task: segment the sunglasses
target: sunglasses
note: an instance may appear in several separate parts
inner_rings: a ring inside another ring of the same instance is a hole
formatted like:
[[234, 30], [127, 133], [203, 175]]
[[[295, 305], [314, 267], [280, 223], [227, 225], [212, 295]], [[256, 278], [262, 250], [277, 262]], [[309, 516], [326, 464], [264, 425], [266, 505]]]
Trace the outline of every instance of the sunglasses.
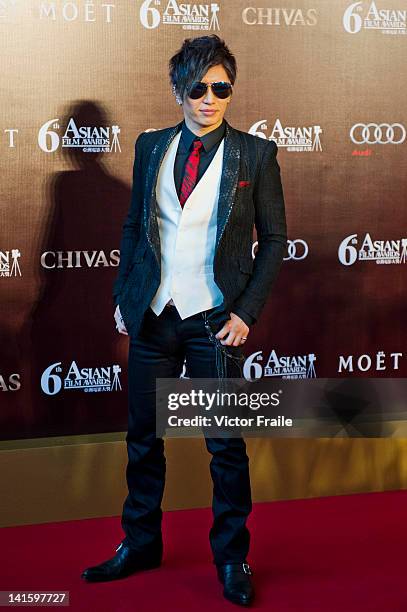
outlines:
[[192, 99], [198, 99], [204, 96], [207, 92], [208, 86], [210, 86], [212, 91], [215, 96], [221, 99], [225, 99], [231, 95], [232, 91], [232, 86], [230, 82], [220, 81], [211, 83], [207, 83], [195, 81], [189, 89], [188, 96]]

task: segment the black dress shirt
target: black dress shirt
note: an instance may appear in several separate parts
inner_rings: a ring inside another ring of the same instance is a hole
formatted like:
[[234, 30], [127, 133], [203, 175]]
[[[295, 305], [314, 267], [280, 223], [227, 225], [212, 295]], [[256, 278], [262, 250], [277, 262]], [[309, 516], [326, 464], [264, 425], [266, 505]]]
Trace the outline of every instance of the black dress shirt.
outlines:
[[181, 135], [176, 155], [174, 166], [174, 179], [178, 197], [180, 194], [186, 161], [192, 149], [192, 142], [198, 137], [203, 143], [200, 153], [200, 160], [198, 170], [197, 183], [198, 183], [214, 157], [222, 139], [224, 137], [226, 124], [224, 119], [219, 127], [202, 136], [199, 137], [190, 130], [184, 121], [182, 125]]

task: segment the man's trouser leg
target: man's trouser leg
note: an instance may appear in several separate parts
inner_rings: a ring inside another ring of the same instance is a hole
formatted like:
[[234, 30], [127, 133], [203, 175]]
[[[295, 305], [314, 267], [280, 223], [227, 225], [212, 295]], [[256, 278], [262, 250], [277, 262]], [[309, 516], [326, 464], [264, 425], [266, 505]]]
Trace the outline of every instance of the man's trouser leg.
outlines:
[[174, 331], [172, 322], [164, 311], [159, 318], [148, 308], [137, 338], [130, 338], [128, 369], [129, 399], [127, 444], [128, 460], [126, 472], [128, 495], [123, 505], [122, 526], [126, 535], [124, 542], [132, 548], [141, 550], [162, 541], [161, 534], [162, 511], [161, 506], [165, 483], [166, 463], [164, 452], [164, 442], [162, 438], [156, 438], [156, 416], [155, 412], [156, 400], [156, 378], [161, 377], [165, 378], [178, 377], [182, 371], [183, 359]]
[[[213, 485], [213, 498], [212, 502], [213, 522], [209, 535], [210, 543], [213, 555], [213, 562], [217, 564], [239, 562], [245, 561], [249, 550], [250, 534], [246, 524], [247, 519], [252, 509], [251, 491], [249, 469], [249, 461], [246, 451], [246, 444], [242, 437], [225, 437], [214, 438], [208, 437], [204, 430], [207, 449], [212, 454], [210, 469]], [[196, 332], [190, 334], [184, 341], [186, 354], [187, 374], [192, 378], [218, 378], [218, 361], [215, 356], [215, 345], [209, 341], [203, 318], [197, 319]], [[241, 361], [239, 367], [239, 358], [244, 357], [243, 348], [222, 345], [223, 350], [227, 351], [230, 356], [225, 358], [223, 373], [228, 378], [242, 378]], [[214, 333], [218, 332], [228, 318], [228, 314], [221, 311], [211, 318]], [[222, 350], [218, 345], [218, 350]]]

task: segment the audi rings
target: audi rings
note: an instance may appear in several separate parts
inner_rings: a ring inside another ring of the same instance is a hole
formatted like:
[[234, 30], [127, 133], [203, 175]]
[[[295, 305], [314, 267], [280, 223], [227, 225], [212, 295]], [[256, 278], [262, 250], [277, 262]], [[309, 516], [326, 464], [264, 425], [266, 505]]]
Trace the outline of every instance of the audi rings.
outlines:
[[400, 123], [389, 124], [385, 123], [379, 124], [371, 123], [367, 124], [357, 123], [350, 129], [350, 137], [353, 143], [359, 145], [366, 144], [370, 145], [381, 144], [401, 144], [406, 139], [406, 128]]
[[296, 239], [294, 240], [287, 240], [287, 252], [288, 256], [284, 257], [284, 261], [293, 260], [301, 260], [305, 258], [308, 254], [308, 245], [304, 240], [300, 239]]

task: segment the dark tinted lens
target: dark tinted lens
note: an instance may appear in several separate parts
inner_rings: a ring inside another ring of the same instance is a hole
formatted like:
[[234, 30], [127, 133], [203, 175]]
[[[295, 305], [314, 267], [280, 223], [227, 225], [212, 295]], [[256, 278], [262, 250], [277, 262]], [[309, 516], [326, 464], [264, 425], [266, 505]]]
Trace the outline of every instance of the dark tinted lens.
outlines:
[[196, 82], [192, 84], [192, 85], [189, 92], [189, 97], [192, 99], [197, 99], [205, 95], [207, 88], [206, 84], [200, 82]]
[[217, 82], [212, 84], [212, 90], [215, 95], [219, 98], [223, 99], [228, 97], [230, 95], [231, 91], [231, 84], [227, 82]]
[[[231, 84], [227, 82], [217, 82], [212, 84], [212, 91], [218, 98], [225, 99], [231, 94], [232, 88]], [[194, 82], [191, 87], [188, 95], [192, 99], [197, 99], [202, 97], [206, 94], [207, 88], [206, 84], [202, 82]]]

